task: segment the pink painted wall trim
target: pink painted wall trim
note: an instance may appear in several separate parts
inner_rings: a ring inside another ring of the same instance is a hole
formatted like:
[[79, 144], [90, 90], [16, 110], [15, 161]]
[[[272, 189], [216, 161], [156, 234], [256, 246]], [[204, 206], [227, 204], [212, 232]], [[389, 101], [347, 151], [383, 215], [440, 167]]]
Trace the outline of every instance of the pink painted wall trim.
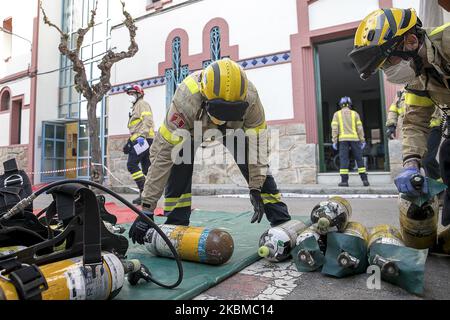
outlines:
[[163, 8], [166, 5], [172, 2], [172, 0], [159, 0], [159, 1], [152, 3], [146, 6], [146, 10], [148, 11], [151, 10], [159, 10]]
[[[10, 120], [9, 133], [9, 145], [21, 145], [20, 144], [14, 143], [13, 144], [13, 140], [20, 140], [20, 137], [21, 133], [12, 130], [17, 128], [18, 122], [21, 116], [21, 113], [23, 109], [23, 103], [25, 98], [24, 94], [23, 94], [11, 98], [10, 117], [9, 122]], [[17, 102], [21, 103], [22, 107], [20, 111], [14, 109]], [[17, 121], [17, 123], [13, 122]]]
[[0, 104], [3, 103], [1, 101], [2, 97], [3, 99], [3, 94], [6, 92], [8, 92], [10, 99], [10, 103], [9, 108], [5, 110], [1, 110], [2, 106], [0, 105], [0, 115], [1, 114], [9, 113], [11, 109], [11, 97], [12, 95], [11, 90], [10, 88], [6, 86], [7, 87], [2, 88], [0, 92]]
[[21, 79], [29, 76], [29, 70], [25, 70], [12, 74], [0, 79], [0, 85], [5, 83]]
[[393, 6], [393, 1], [391, 0], [379, 0], [379, 7], [382, 8], [392, 8]]
[[164, 76], [166, 69], [172, 68], [172, 42], [175, 37], [180, 37], [181, 43], [181, 59], [182, 65], [188, 65], [190, 70], [197, 70], [202, 69], [203, 63], [205, 61], [210, 60], [211, 56], [210, 51], [210, 32], [213, 27], [218, 26], [221, 31], [221, 54], [224, 56], [230, 56], [231, 59], [236, 61], [239, 60], [239, 46], [237, 45], [230, 46], [229, 41], [229, 25], [223, 18], [217, 17], [210, 20], [205, 26], [203, 30], [203, 50], [200, 54], [189, 55], [189, 37], [187, 33], [184, 29], [178, 28], [172, 31], [167, 37], [165, 47], [165, 61], [159, 64], [158, 69], [159, 76]]
[[[36, 77], [38, 66], [38, 53], [39, 35], [40, 15], [39, 4], [39, 0], [36, 0], [37, 4], [37, 11], [36, 16], [34, 19], [33, 41], [32, 50], [31, 73], [32, 77], [31, 81], [30, 98], [30, 109], [29, 132], [29, 138], [28, 159], [28, 172], [34, 172], [35, 158], [35, 147], [36, 119], [37, 97], [37, 75]], [[31, 183], [34, 183], [34, 175], [29, 176]]]

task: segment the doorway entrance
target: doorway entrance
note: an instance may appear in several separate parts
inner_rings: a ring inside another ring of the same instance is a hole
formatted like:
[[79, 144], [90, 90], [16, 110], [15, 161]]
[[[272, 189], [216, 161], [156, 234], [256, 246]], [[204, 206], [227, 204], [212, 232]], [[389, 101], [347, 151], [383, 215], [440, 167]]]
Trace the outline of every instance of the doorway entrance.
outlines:
[[[389, 171], [389, 157], [387, 151], [387, 142], [384, 131], [384, 126], [386, 115], [385, 108], [382, 102], [384, 95], [381, 77], [373, 77], [366, 81], [361, 80], [347, 55], [353, 48], [353, 38], [346, 38], [318, 44], [315, 47], [315, 71], [316, 77], [319, 138], [320, 166], [320, 173], [339, 172], [339, 159], [338, 152], [334, 151], [332, 147], [331, 121], [335, 112], [339, 110], [338, 103], [341, 97], [350, 96], [354, 105], [353, 110], [358, 112], [362, 121], [367, 145], [363, 152], [364, 160], [368, 171]], [[350, 167], [351, 171], [358, 168], [353, 160]]]

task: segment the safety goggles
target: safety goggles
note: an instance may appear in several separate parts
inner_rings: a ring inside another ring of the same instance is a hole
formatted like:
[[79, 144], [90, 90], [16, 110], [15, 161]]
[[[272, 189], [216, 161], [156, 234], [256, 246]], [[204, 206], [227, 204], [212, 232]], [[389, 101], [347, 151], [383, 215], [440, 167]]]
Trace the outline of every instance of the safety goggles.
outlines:
[[249, 106], [248, 102], [244, 101], [231, 102], [220, 99], [216, 99], [212, 100], [205, 101], [205, 108], [208, 114], [212, 117], [221, 121], [242, 121], [243, 118]]

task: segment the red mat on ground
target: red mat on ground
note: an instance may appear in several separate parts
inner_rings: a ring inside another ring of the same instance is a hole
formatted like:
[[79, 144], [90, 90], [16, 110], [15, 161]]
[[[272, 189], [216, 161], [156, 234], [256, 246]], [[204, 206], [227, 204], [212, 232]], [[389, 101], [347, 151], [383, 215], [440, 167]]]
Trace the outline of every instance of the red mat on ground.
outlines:
[[[116, 216], [118, 220], [117, 224], [124, 224], [131, 223], [135, 220], [136, 216], [136, 213], [127, 207], [123, 206], [119, 206], [116, 204], [112, 202], [107, 202], [106, 204], [105, 202], [105, 207], [108, 212]], [[157, 208], [155, 211], [155, 215], [158, 216], [164, 216], [164, 212], [162, 208]], [[38, 214], [42, 209], [34, 209], [34, 214]]]

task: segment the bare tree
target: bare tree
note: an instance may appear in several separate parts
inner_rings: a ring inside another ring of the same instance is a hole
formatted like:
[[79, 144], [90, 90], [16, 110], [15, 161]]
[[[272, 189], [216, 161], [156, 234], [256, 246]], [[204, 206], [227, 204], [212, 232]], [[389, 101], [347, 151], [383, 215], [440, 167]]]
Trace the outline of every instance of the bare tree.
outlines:
[[[61, 41], [59, 45], [59, 49], [60, 53], [68, 58], [72, 63], [74, 74], [75, 89], [84, 96], [87, 101], [88, 127], [91, 149], [91, 163], [102, 163], [102, 155], [98, 127], [98, 122], [96, 114], [98, 102], [102, 101], [104, 96], [108, 93], [111, 88], [111, 84], [110, 79], [112, 66], [116, 63], [124, 59], [133, 57], [137, 53], [139, 49], [135, 40], [137, 28], [135, 24], [134, 20], [125, 8], [125, 3], [121, 0], [122, 8], [122, 12], [125, 19], [124, 24], [127, 28], [129, 32], [130, 44], [127, 51], [116, 53], [109, 49], [103, 57], [98, 67], [101, 71], [100, 82], [94, 85], [90, 85], [87, 78], [84, 64], [80, 57], [80, 52], [85, 36], [95, 25], [95, 17], [97, 12], [98, 0], [97, 0], [91, 13], [89, 24], [84, 28], [80, 28], [76, 33], [76, 39], [75, 48], [71, 49], [69, 43], [69, 34], [64, 32], [56, 25], [49, 20], [42, 5], [42, 1], [40, 1], [40, 6], [45, 24], [56, 29], [61, 34]], [[104, 180], [104, 175], [103, 168], [96, 166], [91, 166], [91, 180], [102, 184]]]

